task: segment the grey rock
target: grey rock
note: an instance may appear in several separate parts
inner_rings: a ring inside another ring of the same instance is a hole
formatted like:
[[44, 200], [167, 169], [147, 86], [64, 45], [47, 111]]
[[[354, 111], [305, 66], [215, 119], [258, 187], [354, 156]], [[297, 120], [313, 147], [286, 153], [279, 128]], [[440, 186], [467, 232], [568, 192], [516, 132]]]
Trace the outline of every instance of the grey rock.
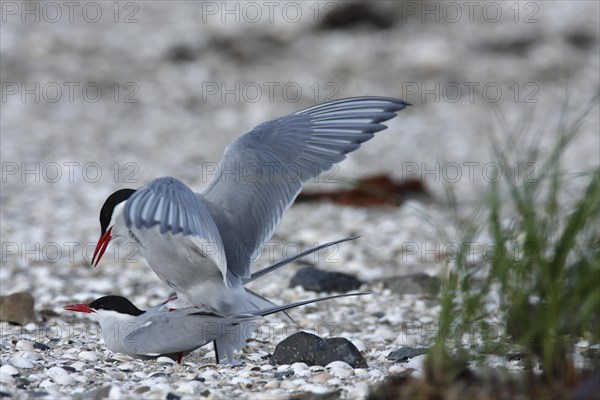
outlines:
[[300, 286], [307, 290], [318, 292], [338, 292], [342, 293], [357, 289], [364, 283], [354, 276], [345, 273], [325, 271], [309, 265], [298, 270], [291, 280], [289, 287], [293, 287]]
[[411, 358], [427, 353], [428, 349], [426, 348], [419, 348], [403, 347], [398, 349], [391, 352], [386, 358], [393, 361], [405, 361]]
[[383, 284], [384, 288], [390, 289], [393, 292], [399, 294], [426, 294], [432, 296], [438, 295], [441, 286], [441, 282], [440, 278], [422, 273], [417, 273], [408, 275], [387, 277], [387, 278], [381, 280]]
[[86, 400], [98, 400], [102, 399], [107, 398], [110, 392], [111, 387], [109, 384], [108, 386], [104, 386], [100, 388], [75, 395], [76, 400], [77, 399]]
[[285, 378], [294, 375], [294, 371], [290, 369], [287, 370], [278, 372], [275, 372], [274, 377], [277, 378]]
[[333, 338], [325, 340], [313, 334], [305, 332], [298, 332], [285, 339], [277, 345], [273, 354], [270, 360], [271, 364], [292, 364], [296, 362], [303, 362], [310, 366], [315, 365], [320, 365], [325, 366], [334, 361], [343, 361], [355, 368], [368, 368], [368, 365], [358, 350], [351, 342], [344, 338]]
[[0, 296], [0, 321], [5, 321], [21, 325], [25, 325], [31, 322], [36, 322], [36, 319], [34, 309], [34, 299], [32, 295], [26, 292], [20, 292], [5, 296]]

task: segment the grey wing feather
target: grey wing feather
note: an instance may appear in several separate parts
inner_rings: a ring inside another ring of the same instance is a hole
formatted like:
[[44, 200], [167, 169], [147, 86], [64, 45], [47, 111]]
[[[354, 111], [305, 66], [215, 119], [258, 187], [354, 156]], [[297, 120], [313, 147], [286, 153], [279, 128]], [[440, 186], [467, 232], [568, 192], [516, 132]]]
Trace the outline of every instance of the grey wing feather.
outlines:
[[201, 252], [205, 253], [207, 248], [202, 248], [202, 244], [210, 244], [211, 252], [206, 256], [211, 257], [225, 278], [227, 268], [224, 249], [220, 233], [210, 213], [192, 190], [175, 178], [165, 177], [157, 179], [134, 193], [126, 203], [124, 214], [126, 225], [129, 227], [134, 226], [139, 229], [150, 229], [158, 225], [161, 234], [170, 233], [174, 235], [180, 234], [194, 238]]
[[390, 119], [409, 104], [397, 99], [377, 97], [362, 97], [341, 100], [319, 105], [261, 124], [228, 146], [220, 163], [218, 171], [208, 186], [200, 195], [221, 233], [226, 252], [229, 271], [241, 278], [250, 278], [250, 262], [259, 252], [264, 242], [270, 238], [282, 217], [300, 191], [304, 182], [317, 176], [345, 158], [346, 154], [359, 148], [360, 144], [372, 138], [373, 134], [387, 128], [380, 123]]
[[125, 337], [124, 342], [125, 349], [128, 354], [145, 355], [159, 355], [190, 351], [235, 331], [235, 324], [250, 320], [261, 318], [253, 315], [244, 315], [227, 317], [211, 313], [197, 312], [197, 309], [186, 308], [173, 311], [166, 311], [155, 316], [147, 323]]

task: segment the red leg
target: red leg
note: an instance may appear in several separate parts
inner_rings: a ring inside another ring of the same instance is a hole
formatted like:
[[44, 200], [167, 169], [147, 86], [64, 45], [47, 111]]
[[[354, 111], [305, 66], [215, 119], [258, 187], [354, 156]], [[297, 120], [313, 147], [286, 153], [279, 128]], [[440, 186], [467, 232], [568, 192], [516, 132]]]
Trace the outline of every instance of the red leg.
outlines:
[[179, 352], [177, 355], [177, 362], [180, 366], [182, 361], [183, 356], [183, 352]]

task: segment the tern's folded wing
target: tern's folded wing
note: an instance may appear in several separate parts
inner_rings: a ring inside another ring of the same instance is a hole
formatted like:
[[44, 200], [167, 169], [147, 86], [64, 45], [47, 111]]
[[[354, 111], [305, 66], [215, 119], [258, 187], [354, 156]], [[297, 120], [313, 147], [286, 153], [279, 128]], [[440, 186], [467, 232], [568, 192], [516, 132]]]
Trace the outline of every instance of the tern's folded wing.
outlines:
[[253, 315], [243, 315], [227, 317], [215, 313], [200, 312], [192, 307], [173, 311], [161, 312], [124, 338], [124, 347], [128, 354], [153, 356], [191, 351], [215, 340], [229, 335], [233, 337], [241, 335], [237, 327], [240, 322], [255, 320], [261, 317]]
[[161, 234], [183, 235], [189, 238], [191, 243], [195, 246], [197, 252], [211, 259], [221, 272], [225, 281], [227, 269], [227, 263], [221, 237], [218, 228], [204, 205], [190, 188], [174, 178], [165, 177], [157, 179], [134, 193], [127, 202], [124, 215], [128, 227], [134, 226], [139, 229], [150, 229], [157, 227]]

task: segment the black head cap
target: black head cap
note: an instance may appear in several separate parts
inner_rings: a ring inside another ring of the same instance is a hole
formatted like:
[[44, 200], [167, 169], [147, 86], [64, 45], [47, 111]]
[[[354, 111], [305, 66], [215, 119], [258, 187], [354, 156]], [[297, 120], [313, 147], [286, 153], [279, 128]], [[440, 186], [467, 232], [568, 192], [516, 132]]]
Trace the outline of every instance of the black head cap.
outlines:
[[97, 299], [89, 303], [89, 307], [95, 310], [106, 310], [115, 311], [124, 314], [128, 314], [134, 316], [138, 316], [144, 313], [145, 311], [140, 310], [127, 299], [121, 296], [109, 295]]
[[101, 236], [105, 233], [111, 220], [113, 212], [116, 206], [122, 202], [127, 200], [135, 191], [134, 189], [121, 189], [111, 194], [106, 200], [101, 209], [99, 218], [101, 226]]

